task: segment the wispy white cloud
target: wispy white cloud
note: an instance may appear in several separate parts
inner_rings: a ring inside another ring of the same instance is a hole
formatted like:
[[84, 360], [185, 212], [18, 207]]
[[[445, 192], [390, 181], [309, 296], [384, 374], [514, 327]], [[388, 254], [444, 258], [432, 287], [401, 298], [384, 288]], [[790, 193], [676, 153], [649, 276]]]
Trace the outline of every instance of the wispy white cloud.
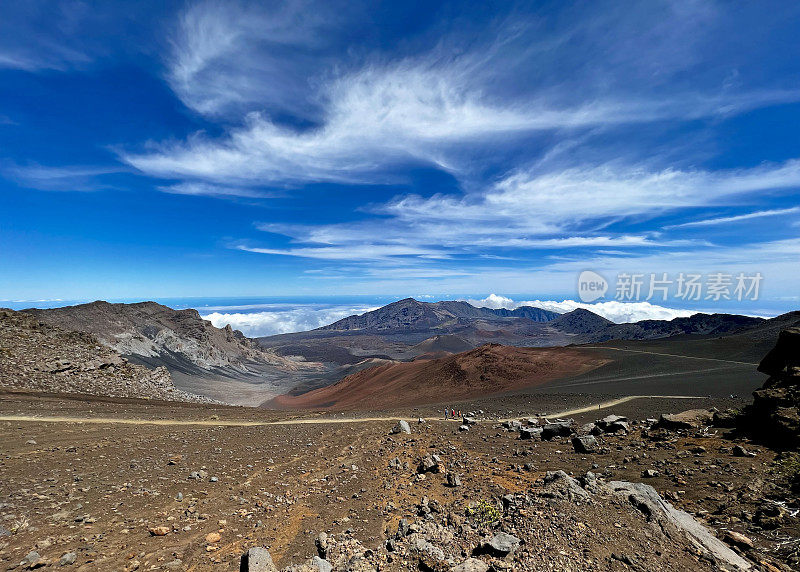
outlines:
[[785, 215], [790, 214], [800, 213], [800, 207], [794, 207], [790, 208], [765, 210], [752, 212], [740, 215], [713, 218], [666, 226], [667, 229], [710, 226], [722, 225], [760, 218]]
[[276, 249], [253, 247], [238, 245], [236, 249], [243, 251], [256, 253], [319, 259], [326, 260], [387, 260], [393, 257], [405, 257], [410, 256], [442, 258], [443, 254], [435, 248], [424, 248], [420, 247], [384, 244], [350, 244], [345, 246], [307, 247], [284, 249]]
[[611, 163], [595, 167], [570, 168], [555, 172], [539, 173], [521, 170], [501, 180], [485, 193], [476, 193], [462, 197], [451, 195], [438, 195], [428, 198], [410, 195], [397, 200], [385, 206], [382, 211], [404, 220], [429, 221], [459, 220], [483, 223], [502, 220], [516, 228], [526, 225], [522, 221], [533, 219], [537, 227], [542, 229], [563, 230], [590, 220], [606, 217], [621, 217], [646, 214], [655, 215], [672, 209], [712, 205], [752, 193], [800, 188], [800, 159], [777, 164], [765, 164], [754, 168], [718, 171], [665, 169], [654, 170]]
[[22, 165], [11, 163], [0, 164], [0, 175], [15, 182], [21, 186], [34, 189], [56, 191], [93, 191], [108, 188], [107, 184], [102, 181], [102, 176], [128, 171], [126, 166], [46, 166], [33, 163]]
[[[475, 191], [465, 195], [403, 196], [372, 208], [372, 213], [381, 216], [350, 223], [320, 225], [260, 224], [257, 229], [289, 236], [296, 245], [280, 249], [249, 246], [243, 249], [261, 253], [338, 260], [373, 260], [396, 256], [438, 256], [475, 255], [500, 249], [535, 250], [575, 249], [674, 249], [708, 247], [714, 245], [708, 240], [672, 238], [653, 232], [636, 234], [607, 232], [599, 234], [593, 230], [604, 222], [636, 217], [653, 217], [687, 207], [707, 207], [739, 201], [744, 197], [800, 187], [800, 161], [793, 160], [780, 164], [766, 164], [754, 168], [714, 172], [699, 170], [658, 170], [614, 164], [538, 174], [530, 171], [512, 173], [484, 191]], [[784, 214], [795, 211], [783, 209], [768, 214]]]
[[118, 22], [113, 22], [109, 15], [109, 11], [98, 5], [91, 5], [81, 0], [62, 0], [58, 2], [43, 0], [29, 0], [25, 2], [4, 3], [0, 23], [0, 68], [21, 70], [26, 72], [65, 71], [86, 66], [109, 50], [99, 39], [103, 37], [112, 37], [119, 31]]
[[214, 116], [253, 107], [310, 112], [308, 75], [325, 63], [319, 48], [326, 45], [332, 28], [341, 16], [323, 4], [314, 4], [301, 0], [290, 0], [272, 5], [268, 11], [256, 4], [210, 0], [191, 4], [180, 14], [177, 27], [171, 39], [171, 50], [168, 60], [168, 81], [175, 92], [187, 106], [200, 113]]
[[[708, 32], [720, 16], [716, 9], [659, 3], [646, 10], [623, 10], [608, 8], [574, 16], [575, 24], [554, 32], [533, 16], [509, 19], [476, 35], [449, 31], [435, 43], [387, 56], [379, 50], [365, 54], [349, 45], [360, 16], [357, 9], [310, 7], [300, 0], [291, 0], [267, 13], [253, 4], [207, 1], [190, 6], [180, 17], [167, 62], [170, 86], [188, 106], [209, 116], [231, 112], [236, 120], [226, 122], [226, 133], [216, 138], [198, 133], [181, 142], [166, 142], [142, 152], [125, 152], [121, 158], [146, 174], [172, 178], [189, 177], [228, 185], [232, 180], [265, 184], [300, 184], [310, 182], [380, 183], [396, 180], [391, 173], [407, 162], [422, 163], [444, 169], [464, 179], [475, 167], [475, 154], [486, 160], [486, 146], [496, 153], [536, 134], [655, 122], [729, 116], [763, 106], [800, 100], [800, 91], [780, 87], [738, 88], [708, 84], [663, 88], [663, 82], [702, 60], [699, 27]], [[610, 35], [598, 22], [613, 23], [620, 36]], [[657, 62], [658, 69], [636, 67], [640, 61]], [[563, 73], [564, 64], [574, 72], [566, 79]]]
[[165, 143], [144, 154], [126, 153], [121, 158], [144, 173], [162, 177], [191, 177], [209, 180], [272, 183], [327, 181], [357, 183], [388, 182], [387, 171], [408, 162], [428, 163], [453, 172], [460, 170], [459, 150], [479, 142], [496, 144], [497, 137], [560, 129], [593, 127], [614, 124], [645, 122], [671, 118], [691, 119], [716, 113], [724, 107], [726, 113], [757, 106], [764, 101], [800, 99], [800, 92], [727, 99], [689, 97], [672, 102], [594, 101], [572, 107], [556, 107], [544, 99], [527, 100], [525, 104], [496, 102], [481, 96], [481, 85], [473, 85], [468, 65], [438, 60], [434, 63], [404, 62], [384, 67], [369, 67], [332, 82], [324, 99], [329, 100], [321, 126], [303, 130], [279, 125], [260, 113], [249, 113], [243, 127], [233, 129], [226, 137], [214, 139], [198, 134], [183, 143]]
[[254, 198], [273, 198], [279, 195], [275, 193], [259, 191], [248, 187], [237, 187], [216, 185], [200, 182], [185, 182], [167, 186], [159, 186], [158, 190], [165, 193], [174, 194], [198, 196], [205, 196], [222, 198], [231, 197]]

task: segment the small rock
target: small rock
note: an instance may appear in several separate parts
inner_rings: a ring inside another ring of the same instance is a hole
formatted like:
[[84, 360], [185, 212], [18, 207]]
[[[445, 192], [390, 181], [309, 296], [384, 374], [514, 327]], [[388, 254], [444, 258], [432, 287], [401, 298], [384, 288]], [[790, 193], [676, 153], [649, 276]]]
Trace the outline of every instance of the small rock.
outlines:
[[318, 556], [314, 556], [311, 560], [312, 567], [316, 567], [319, 572], [332, 572], [333, 567], [327, 560], [323, 559]]
[[32, 439], [25, 442], [27, 443], [25, 444], [30, 445], [37, 445], [37, 442], [34, 440]]
[[19, 564], [20, 567], [34, 568], [39, 566], [40, 564], [43, 565], [41, 557], [39, 553], [35, 551], [30, 551]]
[[732, 451], [733, 455], [737, 457], [755, 457], [757, 453], [748, 451], [740, 445], [735, 445]]
[[752, 540], [740, 533], [730, 530], [726, 532], [724, 539], [727, 543], [744, 549], [753, 548], [753, 544]]
[[758, 507], [754, 516], [754, 521], [760, 528], [767, 530], [773, 530], [785, 524], [788, 519], [788, 511], [781, 506], [776, 504], [767, 502]]
[[397, 533], [396, 531], [395, 538], [397, 539], [401, 539], [410, 533], [410, 523], [405, 519], [401, 519], [398, 524]]
[[647, 469], [643, 471], [642, 472], [641, 476], [644, 478], [652, 478], [656, 477], [660, 474], [657, 470], [651, 469]]
[[66, 566], [71, 565], [75, 563], [77, 559], [76, 553], [72, 552], [68, 552], [63, 555], [59, 561], [59, 566]]
[[315, 543], [319, 556], [323, 559], [327, 558], [328, 544], [328, 535], [324, 532], [320, 532], [318, 536], [315, 541]]
[[505, 556], [515, 551], [521, 542], [520, 539], [507, 533], [499, 532], [493, 536], [489, 542], [485, 544], [485, 548], [496, 555]]
[[487, 564], [480, 560], [476, 558], [469, 558], [469, 559], [456, 566], [451, 569], [451, 572], [487, 572], [489, 568]]
[[390, 434], [397, 434], [401, 433], [410, 434], [411, 430], [409, 424], [404, 420], [399, 420], [396, 426], [391, 430]]
[[463, 425], [459, 426], [459, 431], [462, 432], [468, 432], [469, 430], [469, 426], [467, 425]]
[[458, 487], [462, 485], [460, 475], [455, 473], [447, 473], [446, 480], [448, 486], [453, 487]]
[[211, 532], [206, 535], [205, 540], [208, 543], [213, 544], [219, 542], [221, 539], [221, 535], [217, 532]]
[[440, 471], [440, 465], [441, 459], [436, 455], [425, 455], [422, 459], [419, 466], [418, 471], [420, 473], [430, 472], [437, 473]]
[[156, 527], [151, 527], [148, 529], [149, 533], [153, 536], [165, 536], [170, 533], [170, 528], [163, 526], [158, 526]]

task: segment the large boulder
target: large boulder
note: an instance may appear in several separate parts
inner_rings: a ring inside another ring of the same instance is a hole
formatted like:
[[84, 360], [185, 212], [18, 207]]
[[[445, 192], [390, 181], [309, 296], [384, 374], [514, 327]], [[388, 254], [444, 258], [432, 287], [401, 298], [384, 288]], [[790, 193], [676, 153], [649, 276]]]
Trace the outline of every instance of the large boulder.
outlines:
[[662, 414], [655, 426], [661, 428], [671, 430], [689, 430], [701, 428], [705, 425], [710, 425], [713, 420], [713, 413], [704, 409], [694, 409], [675, 414]]
[[581, 453], [592, 453], [597, 451], [599, 446], [597, 439], [591, 435], [585, 435], [583, 436], [576, 436], [572, 438], [572, 444], [576, 452]]
[[765, 440], [778, 447], [785, 448], [794, 448], [800, 446], [800, 328], [790, 328], [781, 332], [775, 347], [768, 353], [758, 366], [758, 371], [770, 375], [762, 387], [754, 392], [754, 402], [745, 412], [741, 419], [742, 424], [756, 436]]
[[627, 417], [612, 414], [600, 420], [596, 421], [595, 425], [604, 432], [608, 432], [613, 433], [621, 430], [630, 431]]
[[240, 572], [279, 572], [277, 567], [276, 567], [268, 550], [261, 547], [253, 547], [246, 551], [242, 556], [240, 562]]
[[542, 430], [541, 437], [544, 440], [549, 440], [558, 437], [569, 437], [574, 431], [572, 419], [567, 421], [557, 421], [546, 424]]
[[622, 481], [613, 481], [608, 484], [611, 490], [622, 499], [625, 499], [645, 515], [648, 521], [653, 522], [670, 537], [674, 537], [679, 534], [683, 535], [697, 550], [713, 562], [722, 564], [714, 569], [751, 570], [752, 565], [715, 536], [702, 524], [689, 514], [674, 507], [660, 496], [653, 487], [642, 483], [634, 483]]
[[795, 327], [784, 330], [780, 333], [776, 345], [762, 360], [757, 369], [762, 372], [777, 380], [787, 380], [796, 385], [800, 382], [799, 373], [800, 375], [800, 328]]
[[519, 431], [520, 431], [520, 439], [532, 439], [539, 438], [544, 430], [538, 427], [521, 427]]

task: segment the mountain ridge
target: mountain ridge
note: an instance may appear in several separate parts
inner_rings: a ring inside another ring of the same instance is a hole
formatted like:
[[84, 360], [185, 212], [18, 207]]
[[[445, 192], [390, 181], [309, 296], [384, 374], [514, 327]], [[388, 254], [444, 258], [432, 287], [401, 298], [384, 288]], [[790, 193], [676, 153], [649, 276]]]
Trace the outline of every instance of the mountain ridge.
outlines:
[[349, 316], [316, 330], [352, 331], [357, 330], [387, 330], [413, 327], [419, 329], [438, 327], [451, 323], [461, 323], [466, 320], [513, 318], [520, 318], [538, 322], [546, 322], [554, 319], [560, 314], [543, 309], [527, 306], [510, 310], [474, 306], [464, 301], [421, 302], [413, 298], [405, 298], [363, 314]]

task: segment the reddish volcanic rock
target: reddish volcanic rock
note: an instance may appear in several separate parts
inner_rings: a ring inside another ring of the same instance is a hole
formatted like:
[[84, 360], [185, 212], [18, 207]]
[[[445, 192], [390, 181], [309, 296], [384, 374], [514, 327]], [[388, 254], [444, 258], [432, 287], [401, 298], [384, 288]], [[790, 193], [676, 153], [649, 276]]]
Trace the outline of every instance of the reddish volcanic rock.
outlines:
[[374, 408], [425, 404], [487, 395], [537, 386], [549, 381], [570, 375], [576, 375], [603, 365], [608, 361], [576, 348], [524, 348], [488, 344], [470, 351], [430, 360], [418, 359], [412, 362], [392, 363], [366, 369], [346, 377], [336, 384], [297, 396], [281, 395], [269, 404], [283, 408], [320, 408], [345, 409], [353, 407]]

